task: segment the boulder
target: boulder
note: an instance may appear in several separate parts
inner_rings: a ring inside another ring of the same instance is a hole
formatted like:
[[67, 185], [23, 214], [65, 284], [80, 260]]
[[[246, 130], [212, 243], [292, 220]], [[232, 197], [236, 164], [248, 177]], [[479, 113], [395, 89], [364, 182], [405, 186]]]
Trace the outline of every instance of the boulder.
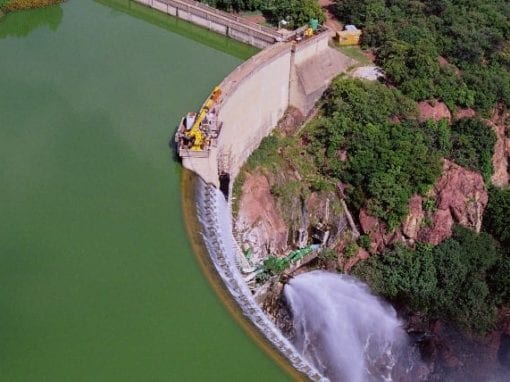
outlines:
[[436, 201], [436, 210], [432, 213], [430, 218], [431, 222], [429, 226], [422, 229], [419, 233], [419, 240], [425, 242], [436, 245], [451, 236], [453, 224], [456, 223], [479, 232], [481, 228], [483, 213], [488, 201], [488, 193], [482, 177], [479, 173], [466, 169], [446, 159], [443, 164], [443, 173], [440, 179], [436, 183], [434, 187], [433, 194]]
[[422, 205], [423, 200], [421, 196], [417, 195], [413, 195], [409, 202], [409, 213], [402, 225], [402, 233], [409, 239], [414, 241], [417, 239], [419, 230], [420, 230], [423, 220], [425, 216]]
[[456, 222], [468, 228], [471, 228], [479, 232], [481, 227], [483, 213], [488, 201], [488, 195], [483, 178], [478, 172], [468, 170], [450, 161], [445, 160], [443, 166], [443, 174], [435, 186], [435, 190], [438, 210], [449, 210]]
[[348, 273], [354, 265], [355, 265], [359, 262], [367, 259], [370, 255], [368, 251], [363, 248], [359, 247], [357, 252], [356, 255], [342, 262], [339, 265], [343, 268], [344, 272]]
[[377, 218], [370, 215], [368, 213], [365, 209], [361, 209], [359, 215], [359, 220], [362, 232], [370, 237], [371, 244], [369, 250], [370, 253], [374, 254], [378, 252], [382, 252], [385, 248], [386, 244], [384, 239], [387, 234], [387, 229], [386, 225]]
[[496, 110], [488, 123], [495, 131], [497, 138], [494, 150], [494, 154], [492, 160], [494, 169], [494, 173], [491, 180], [494, 185], [500, 187], [508, 185], [510, 180], [510, 128], [507, 124], [507, 121], [510, 116], [510, 112], [506, 112], [503, 110]]
[[447, 210], [437, 210], [433, 215], [433, 217], [429, 227], [425, 227], [420, 230], [418, 238], [419, 241], [435, 245], [452, 236], [453, 220], [451, 213]]
[[430, 119], [437, 121], [443, 119], [448, 119], [450, 122], [452, 117], [448, 108], [444, 102], [437, 101], [431, 100], [433, 101], [423, 101], [418, 103], [419, 117], [420, 123]]

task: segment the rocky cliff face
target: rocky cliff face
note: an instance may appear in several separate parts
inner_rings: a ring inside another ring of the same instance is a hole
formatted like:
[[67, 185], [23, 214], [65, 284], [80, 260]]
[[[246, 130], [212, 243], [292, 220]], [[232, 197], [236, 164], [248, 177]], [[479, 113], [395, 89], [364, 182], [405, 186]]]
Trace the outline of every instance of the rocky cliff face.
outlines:
[[239, 208], [239, 213], [235, 222], [235, 230], [244, 250], [251, 249], [252, 253], [252, 258], [255, 262], [259, 262], [266, 258], [270, 253], [275, 254], [280, 254], [284, 252], [287, 246], [288, 232], [288, 228], [281, 216], [277, 213], [276, 202], [270, 191], [270, 185], [268, 180], [263, 174], [254, 174], [246, 177], [246, 180], [242, 187], [242, 193]]
[[494, 152], [493, 159], [494, 173], [492, 177], [492, 183], [497, 186], [501, 187], [509, 184], [510, 180], [510, 128], [509, 124], [510, 120], [510, 112], [500, 109], [495, 111], [489, 123], [493, 128], [496, 133], [497, 139]]
[[284, 188], [287, 181], [298, 183], [300, 175], [295, 172], [272, 174], [265, 174], [260, 169], [251, 174], [246, 173], [239, 202], [239, 212], [234, 222], [234, 228], [236, 236], [244, 250], [252, 253], [252, 263], [259, 263], [270, 255], [275, 256], [284, 255], [289, 251], [298, 247], [303, 247], [317, 242], [324, 233], [328, 232], [328, 243], [338, 242], [339, 237], [347, 226], [347, 222], [339, 199], [336, 193], [332, 191], [311, 191], [294, 190], [295, 193], [284, 192], [280, 195], [271, 192], [273, 188]]
[[483, 213], [488, 201], [488, 193], [482, 177], [479, 173], [468, 170], [446, 159], [443, 164], [443, 173], [441, 178], [436, 182], [427, 199], [415, 194], [409, 201], [409, 213], [401, 226], [392, 232], [388, 232], [387, 226], [376, 218], [369, 215], [366, 210], [362, 209], [359, 215], [359, 219], [362, 231], [370, 237], [371, 241], [370, 253], [374, 253], [382, 251], [389, 245], [399, 241], [403, 241], [413, 244], [417, 241], [436, 245], [452, 235], [452, 226], [456, 223], [479, 232], [481, 228]]
[[488, 201], [488, 193], [482, 177], [479, 173], [468, 170], [449, 161], [445, 160], [443, 167], [443, 174], [434, 187], [432, 198], [436, 200], [436, 211], [432, 213], [430, 226], [423, 229], [418, 232], [418, 240], [436, 245], [447, 238], [451, 236], [453, 223], [457, 223], [465, 227], [473, 229], [478, 233], [481, 228], [483, 213]]

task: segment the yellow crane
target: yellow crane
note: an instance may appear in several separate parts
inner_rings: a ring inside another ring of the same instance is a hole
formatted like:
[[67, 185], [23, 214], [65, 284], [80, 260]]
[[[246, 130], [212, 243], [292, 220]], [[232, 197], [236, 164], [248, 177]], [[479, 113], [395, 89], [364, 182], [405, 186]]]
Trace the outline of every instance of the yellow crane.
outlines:
[[216, 103], [221, 95], [221, 89], [217, 86], [216, 86], [207, 101], [206, 101], [196, 117], [194, 122], [191, 128], [185, 133], [187, 138], [193, 141], [191, 149], [193, 151], [202, 151], [204, 143], [206, 138], [205, 134], [200, 127], [207, 114]]

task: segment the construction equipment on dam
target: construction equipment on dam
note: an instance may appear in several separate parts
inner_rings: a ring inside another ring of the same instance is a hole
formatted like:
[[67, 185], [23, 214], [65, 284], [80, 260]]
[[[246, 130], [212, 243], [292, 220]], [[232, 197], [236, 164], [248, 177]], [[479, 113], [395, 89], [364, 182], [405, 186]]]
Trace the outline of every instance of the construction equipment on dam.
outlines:
[[177, 144], [179, 156], [182, 158], [188, 157], [207, 158], [211, 147], [215, 147], [218, 136], [222, 125], [218, 123], [215, 107], [218, 103], [221, 93], [220, 87], [215, 87], [213, 91], [198, 113], [190, 112], [181, 120], [179, 127], [175, 136], [175, 140]]

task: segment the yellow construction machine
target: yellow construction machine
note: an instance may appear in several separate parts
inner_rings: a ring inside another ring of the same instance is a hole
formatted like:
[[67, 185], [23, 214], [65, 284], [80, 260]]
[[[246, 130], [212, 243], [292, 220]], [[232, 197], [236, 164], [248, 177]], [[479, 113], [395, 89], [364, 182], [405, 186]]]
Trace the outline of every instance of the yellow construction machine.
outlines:
[[204, 144], [206, 140], [206, 134], [201, 130], [201, 125], [207, 115], [207, 114], [218, 101], [221, 94], [221, 89], [217, 86], [216, 86], [207, 101], [206, 101], [196, 117], [194, 122], [191, 128], [185, 134], [188, 139], [193, 142], [191, 149], [193, 151], [202, 151], [204, 148]]

